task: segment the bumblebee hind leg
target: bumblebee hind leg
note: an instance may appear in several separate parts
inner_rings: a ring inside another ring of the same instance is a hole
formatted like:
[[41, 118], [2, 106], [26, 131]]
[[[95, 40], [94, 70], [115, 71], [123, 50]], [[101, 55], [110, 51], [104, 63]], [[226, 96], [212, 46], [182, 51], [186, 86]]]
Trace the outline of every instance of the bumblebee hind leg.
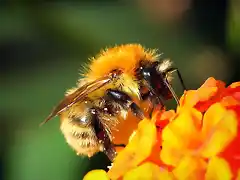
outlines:
[[113, 162], [117, 154], [115, 147], [123, 147], [123, 148], [127, 146], [124, 144], [116, 144], [110, 143], [108, 147], [105, 147], [105, 149], [103, 151], [108, 157], [111, 162]]
[[103, 149], [101, 151], [105, 154], [106, 154], [110, 161], [113, 162], [117, 154], [117, 153], [113, 144], [111, 141], [109, 133], [108, 133], [106, 128], [102, 123], [99, 114], [103, 113], [102, 112], [102, 110], [98, 108], [92, 108], [91, 111], [92, 114], [94, 114], [94, 119], [92, 123], [94, 130], [99, 141], [103, 146]]
[[[144, 118], [144, 115], [142, 111], [138, 105], [125, 93], [121, 91], [117, 90], [108, 89], [106, 92], [105, 100], [108, 101], [113, 101], [119, 105], [124, 109], [126, 109], [126, 110], [130, 108], [133, 114], [141, 120]], [[124, 147], [127, 145], [123, 144], [113, 144], [110, 139], [103, 127], [95, 127], [97, 133], [97, 129], [99, 129], [103, 130], [104, 134], [105, 134], [103, 140], [104, 148], [103, 152], [107, 155], [109, 159], [113, 162], [117, 154], [115, 147]], [[115, 114], [118, 112], [113, 112], [111, 113]], [[102, 126], [102, 125], [98, 123], [98, 125]], [[100, 122], [102, 121], [97, 121]]]
[[113, 162], [117, 154], [116, 150], [115, 149], [114, 144], [111, 143], [107, 148], [106, 146], [103, 152], [104, 152], [107, 156], [111, 162]]
[[[108, 128], [104, 127], [104, 121], [100, 118], [103, 118], [102, 114], [104, 109], [111, 111], [113, 112], [109, 112], [107, 111], [104, 113], [108, 113], [117, 114], [116, 110], [110, 108], [110, 109], [102, 107], [101, 108], [93, 107], [91, 112], [95, 115], [95, 118], [93, 122], [94, 129], [96, 133], [98, 139], [102, 142], [104, 147], [103, 151], [108, 157], [112, 162], [115, 158], [117, 154], [115, 147], [125, 147], [125, 145], [123, 144], [118, 144], [116, 145], [111, 142], [110, 134], [108, 132]], [[123, 109], [127, 111], [130, 108], [133, 114], [141, 120], [144, 119], [144, 115], [142, 111], [138, 105], [134, 102], [133, 101], [130, 96], [123, 92], [118, 90], [108, 89], [104, 98], [106, 102], [110, 102], [113, 101], [123, 108]]]

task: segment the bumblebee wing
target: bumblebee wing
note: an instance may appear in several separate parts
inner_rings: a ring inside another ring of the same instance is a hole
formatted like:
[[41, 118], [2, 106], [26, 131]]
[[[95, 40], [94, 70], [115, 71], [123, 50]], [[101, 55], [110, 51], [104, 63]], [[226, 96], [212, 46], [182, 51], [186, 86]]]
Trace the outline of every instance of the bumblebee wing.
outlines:
[[73, 93], [67, 96], [55, 107], [51, 113], [46, 119], [45, 121], [41, 123], [41, 125], [45, 123], [65, 110], [70, 107], [77, 102], [82, 101], [83, 101], [86, 96], [92, 92], [102, 87], [110, 82], [111, 82], [112, 78], [111, 76], [105, 76], [107, 77], [100, 78], [92, 82], [88, 83], [84, 85], [78, 89]]

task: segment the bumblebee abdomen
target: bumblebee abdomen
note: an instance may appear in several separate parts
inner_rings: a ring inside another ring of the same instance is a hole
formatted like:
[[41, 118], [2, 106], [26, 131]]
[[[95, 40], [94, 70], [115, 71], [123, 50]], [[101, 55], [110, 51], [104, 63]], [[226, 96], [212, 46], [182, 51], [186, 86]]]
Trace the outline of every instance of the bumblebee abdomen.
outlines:
[[103, 145], [99, 143], [99, 141], [92, 127], [81, 127], [78, 125], [74, 124], [71, 120], [66, 117], [61, 119], [61, 124], [60, 128], [68, 144], [75, 150], [78, 155], [84, 155], [90, 157], [92, 156], [96, 153], [103, 150]]

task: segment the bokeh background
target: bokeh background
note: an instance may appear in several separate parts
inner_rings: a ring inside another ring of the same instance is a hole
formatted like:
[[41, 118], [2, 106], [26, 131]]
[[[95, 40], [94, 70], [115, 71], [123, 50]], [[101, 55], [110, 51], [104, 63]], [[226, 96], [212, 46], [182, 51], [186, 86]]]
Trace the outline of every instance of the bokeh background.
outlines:
[[[66, 89], [75, 85], [81, 65], [87, 61], [88, 57], [95, 55], [101, 48], [112, 46], [116, 44], [133, 43], [140, 43], [150, 48], [157, 48], [164, 53], [162, 57], [171, 58], [180, 70], [188, 88], [197, 88], [210, 76], [223, 80], [228, 83], [239, 80], [240, 76], [239, 68], [240, 52], [240, 1], [235, 0], [110, 0], [51, 1], [47, 2], [42, 0], [26, 1], [0, 0], [0, 52], [1, 66], [0, 123], [0, 179], [13, 180], [80, 180], [89, 169], [104, 168], [110, 163], [102, 153], [90, 159], [76, 156], [74, 152], [68, 147], [59, 129], [59, 122], [57, 118], [40, 128], [39, 125], [62, 97]], [[178, 94], [182, 93], [180, 87], [176, 85]]]

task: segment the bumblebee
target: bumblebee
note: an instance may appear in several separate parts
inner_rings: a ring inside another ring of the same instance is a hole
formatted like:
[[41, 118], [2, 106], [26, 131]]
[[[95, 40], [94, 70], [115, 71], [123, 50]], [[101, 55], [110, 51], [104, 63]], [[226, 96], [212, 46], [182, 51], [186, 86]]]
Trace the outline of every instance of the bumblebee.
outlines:
[[112, 142], [112, 131], [120, 123], [120, 119], [126, 119], [129, 112], [133, 113], [140, 120], [144, 118], [144, 114], [139, 105], [135, 100], [142, 101], [148, 101], [152, 107], [159, 104], [164, 105], [164, 101], [173, 98], [178, 102], [178, 98], [171, 86], [171, 76], [172, 72], [176, 71], [184, 89], [185, 87], [180, 73], [177, 68], [172, 67], [172, 62], [169, 60], [159, 60], [160, 55], [157, 52], [157, 50], [147, 49], [138, 44], [128, 44], [117, 46], [101, 51], [96, 57], [92, 58], [81, 79], [77, 83], [77, 87], [67, 91], [64, 98], [55, 108], [43, 123], [44, 123], [56, 116], [60, 115], [60, 128], [68, 144], [76, 151], [78, 155], [84, 155], [90, 157], [100, 151], [104, 152], [112, 161], [116, 155], [115, 145]]

